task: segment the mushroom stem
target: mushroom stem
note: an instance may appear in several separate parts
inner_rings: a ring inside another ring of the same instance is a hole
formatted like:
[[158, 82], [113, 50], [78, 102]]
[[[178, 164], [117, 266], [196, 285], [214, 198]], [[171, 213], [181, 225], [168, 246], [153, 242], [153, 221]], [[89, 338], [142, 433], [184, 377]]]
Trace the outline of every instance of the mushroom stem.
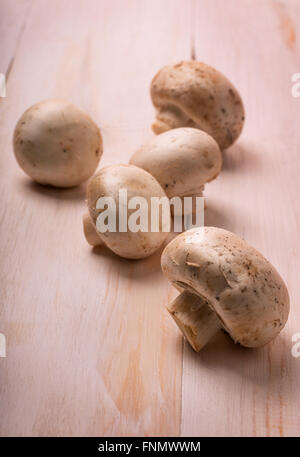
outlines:
[[196, 125], [181, 109], [176, 106], [172, 105], [168, 105], [158, 109], [156, 118], [153, 124], [152, 123], [152, 128], [155, 134], [159, 134], [171, 129], [175, 128], [186, 127], [196, 127]]
[[85, 213], [83, 216], [83, 229], [85, 237], [88, 243], [92, 246], [96, 246], [103, 245], [103, 243], [100, 237], [97, 232], [94, 224], [89, 214]]
[[153, 122], [152, 127], [152, 129], [154, 133], [158, 135], [159, 134], [163, 133], [169, 130], [170, 130], [171, 127], [165, 122], [162, 121], [158, 119], [157, 119]]
[[222, 327], [215, 313], [210, 308], [206, 301], [199, 296], [184, 290], [167, 308], [169, 312], [180, 329], [194, 350], [198, 352], [204, 347], [217, 331], [219, 331]]

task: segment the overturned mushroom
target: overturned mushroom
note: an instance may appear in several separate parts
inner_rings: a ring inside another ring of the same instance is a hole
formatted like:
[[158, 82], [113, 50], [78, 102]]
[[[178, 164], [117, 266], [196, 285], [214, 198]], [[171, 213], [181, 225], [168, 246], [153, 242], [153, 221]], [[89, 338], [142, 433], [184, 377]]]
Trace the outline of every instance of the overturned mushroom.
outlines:
[[168, 306], [168, 310], [194, 350], [199, 351], [219, 329], [224, 328], [235, 341], [246, 347], [259, 347], [271, 341], [283, 328], [287, 320], [289, 312], [289, 294], [284, 282], [274, 267], [256, 250], [234, 234], [223, 229], [212, 227], [201, 227], [184, 232], [169, 243], [162, 254], [162, 270], [175, 287], [183, 292]]
[[[138, 259], [147, 257], [154, 253], [163, 243], [168, 235], [168, 231], [163, 231], [163, 225], [160, 218], [157, 231], [151, 231], [151, 201], [152, 197], [164, 198], [168, 204], [166, 195], [157, 180], [144, 170], [132, 165], [112, 165], [102, 169], [89, 181], [87, 189], [87, 203], [91, 220], [84, 218], [84, 230], [87, 240], [91, 245], [104, 244], [117, 255], [130, 259]], [[147, 226], [132, 230], [130, 226], [130, 220], [136, 212], [138, 205], [139, 214], [136, 218], [139, 226], [142, 220], [147, 220]], [[111, 218], [113, 227], [103, 230], [99, 230], [99, 217], [107, 224]], [[145, 207], [140, 207], [138, 201], [141, 197], [145, 203]], [[126, 191], [126, 201], [121, 198]], [[169, 206], [167, 205], [168, 217], [169, 215]], [[101, 240], [98, 244], [96, 236]], [[122, 214], [125, 215], [122, 221]]]
[[25, 111], [18, 122], [14, 132], [13, 143], [15, 156], [20, 166], [32, 179], [41, 184], [63, 187], [70, 187], [75, 186], [88, 179], [95, 172], [102, 154], [102, 140], [99, 128], [88, 115], [72, 104], [64, 100], [50, 99], [36, 104]]
[[151, 95], [154, 106], [157, 110], [156, 119], [152, 127], [154, 132], [158, 134], [173, 128], [184, 127], [196, 127], [206, 132], [214, 138], [222, 149], [229, 147], [239, 136], [243, 127], [245, 116], [242, 100], [237, 90], [224, 75], [212, 67], [204, 63], [196, 61], [183, 61], [179, 63], [167, 65], [160, 70], [153, 79], [151, 85]]
[[[130, 159], [130, 163], [140, 167], [144, 169], [154, 176], [161, 185], [170, 199], [176, 196], [181, 197], [193, 197], [202, 196], [202, 192], [206, 183], [216, 178], [221, 171], [222, 163], [222, 158], [220, 150], [215, 140], [206, 133], [198, 129], [190, 128], [178, 128], [163, 133], [155, 137], [139, 149]], [[193, 200], [193, 209], [195, 209], [195, 203]]]

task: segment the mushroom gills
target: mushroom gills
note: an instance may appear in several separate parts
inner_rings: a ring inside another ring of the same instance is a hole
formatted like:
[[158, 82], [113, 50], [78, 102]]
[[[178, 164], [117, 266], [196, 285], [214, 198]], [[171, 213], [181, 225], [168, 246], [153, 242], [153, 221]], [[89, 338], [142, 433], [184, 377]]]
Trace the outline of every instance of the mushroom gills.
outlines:
[[168, 311], [192, 347], [198, 353], [208, 342], [222, 327], [214, 311], [209, 306], [208, 302], [200, 296], [185, 290], [167, 307]]

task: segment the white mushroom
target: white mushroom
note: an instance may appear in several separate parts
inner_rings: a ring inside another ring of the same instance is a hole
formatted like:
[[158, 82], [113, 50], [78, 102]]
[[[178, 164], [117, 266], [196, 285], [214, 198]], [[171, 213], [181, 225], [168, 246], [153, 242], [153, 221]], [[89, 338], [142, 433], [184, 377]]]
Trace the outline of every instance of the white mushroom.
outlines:
[[88, 115], [72, 104], [63, 100], [51, 99], [35, 104], [24, 112], [17, 124], [14, 132], [13, 143], [15, 156], [21, 168], [33, 179], [38, 183], [60, 187], [70, 187], [75, 186], [86, 180], [95, 172], [102, 154], [102, 140], [99, 128]]
[[152, 127], [154, 132], [158, 134], [173, 128], [184, 127], [196, 127], [206, 132], [214, 138], [222, 149], [229, 147], [239, 136], [243, 127], [245, 116], [242, 100], [237, 90], [224, 75], [212, 67], [201, 62], [193, 61], [185, 61], [164, 66], [153, 79], [151, 85], [151, 95], [153, 103], [157, 111], [156, 119]]
[[235, 341], [246, 347], [259, 347], [271, 341], [283, 328], [287, 320], [289, 312], [289, 294], [284, 282], [274, 267], [256, 250], [234, 234], [223, 229], [211, 227], [202, 227], [192, 229], [181, 234], [169, 243], [163, 252], [161, 261], [163, 272], [173, 284], [182, 293], [168, 306], [168, 310], [195, 351], [199, 351], [219, 329], [224, 328]]
[[[143, 169], [130, 165], [112, 165], [102, 169], [89, 181], [87, 189], [87, 202], [92, 225], [87, 221], [85, 225], [85, 232], [88, 242], [93, 245], [98, 244], [93, 231], [94, 228], [103, 243], [116, 254], [122, 257], [130, 259], [139, 259], [147, 257], [154, 253], [163, 243], [168, 235], [168, 231], [163, 231], [163, 227], [160, 219], [157, 232], [151, 230], [151, 197], [164, 197], [168, 203], [167, 196], [156, 179]], [[109, 230], [101, 232], [98, 228], [97, 219], [108, 206], [99, 207], [98, 201], [100, 197], [111, 198], [116, 204], [115, 214], [110, 214], [116, 217], [116, 224], [115, 231]], [[142, 197], [147, 205], [145, 211], [140, 219], [145, 215], [149, 223], [145, 231], [140, 230], [133, 232], [128, 225], [129, 219], [137, 209], [128, 206], [134, 197]], [[127, 215], [125, 226], [121, 230], [119, 225], [120, 221], [119, 211], [124, 209], [124, 202], [120, 201], [120, 190], [126, 190], [127, 196], [127, 202], [125, 203]]]
[[155, 137], [139, 149], [130, 159], [130, 163], [144, 169], [154, 176], [161, 185], [169, 198], [176, 196], [182, 197], [187, 196], [195, 197], [202, 196], [202, 192], [206, 183], [216, 178], [221, 171], [222, 163], [222, 158], [220, 150], [215, 140], [206, 133], [198, 129], [192, 128], [179, 128], [170, 130]]

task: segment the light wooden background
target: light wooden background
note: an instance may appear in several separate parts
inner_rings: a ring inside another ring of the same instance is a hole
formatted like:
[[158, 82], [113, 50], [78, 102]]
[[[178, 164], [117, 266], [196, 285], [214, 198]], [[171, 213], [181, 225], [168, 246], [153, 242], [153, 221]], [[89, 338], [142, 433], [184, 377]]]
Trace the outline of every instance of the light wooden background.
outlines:
[[[300, 435], [300, 359], [291, 356], [292, 335], [300, 330], [300, 288], [299, 284], [300, 226], [299, 170], [300, 166], [300, 100], [291, 96], [291, 75], [300, 71], [300, 4], [298, 0], [131, 0], [13, 0], [0, 0], [0, 72], [7, 74], [7, 98], [0, 99], [1, 286], [0, 331], [7, 337], [7, 358], [0, 359], [0, 435], [54, 435], [251, 436], [279, 436]], [[191, 57], [205, 61], [223, 71], [239, 88], [246, 106], [246, 127], [240, 140], [224, 154], [224, 168], [219, 178], [207, 187], [206, 224], [227, 228], [242, 236], [265, 254], [276, 266], [288, 284], [292, 307], [289, 321], [284, 331], [273, 343], [260, 350], [247, 350], [235, 345], [222, 332], [199, 354], [195, 354], [184, 341], [163, 306], [177, 294], [160, 273], [160, 253], [142, 261], [126, 261], [100, 249], [91, 250], [84, 241], [81, 225], [85, 189], [57, 190], [35, 186], [17, 166], [12, 152], [11, 137], [17, 119], [27, 107], [45, 98], [60, 97], [70, 100], [92, 115], [101, 128], [104, 140], [104, 154], [101, 165], [125, 162], [141, 143], [151, 136], [150, 124], [154, 114], [149, 95], [149, 81], [162, 65]]]

